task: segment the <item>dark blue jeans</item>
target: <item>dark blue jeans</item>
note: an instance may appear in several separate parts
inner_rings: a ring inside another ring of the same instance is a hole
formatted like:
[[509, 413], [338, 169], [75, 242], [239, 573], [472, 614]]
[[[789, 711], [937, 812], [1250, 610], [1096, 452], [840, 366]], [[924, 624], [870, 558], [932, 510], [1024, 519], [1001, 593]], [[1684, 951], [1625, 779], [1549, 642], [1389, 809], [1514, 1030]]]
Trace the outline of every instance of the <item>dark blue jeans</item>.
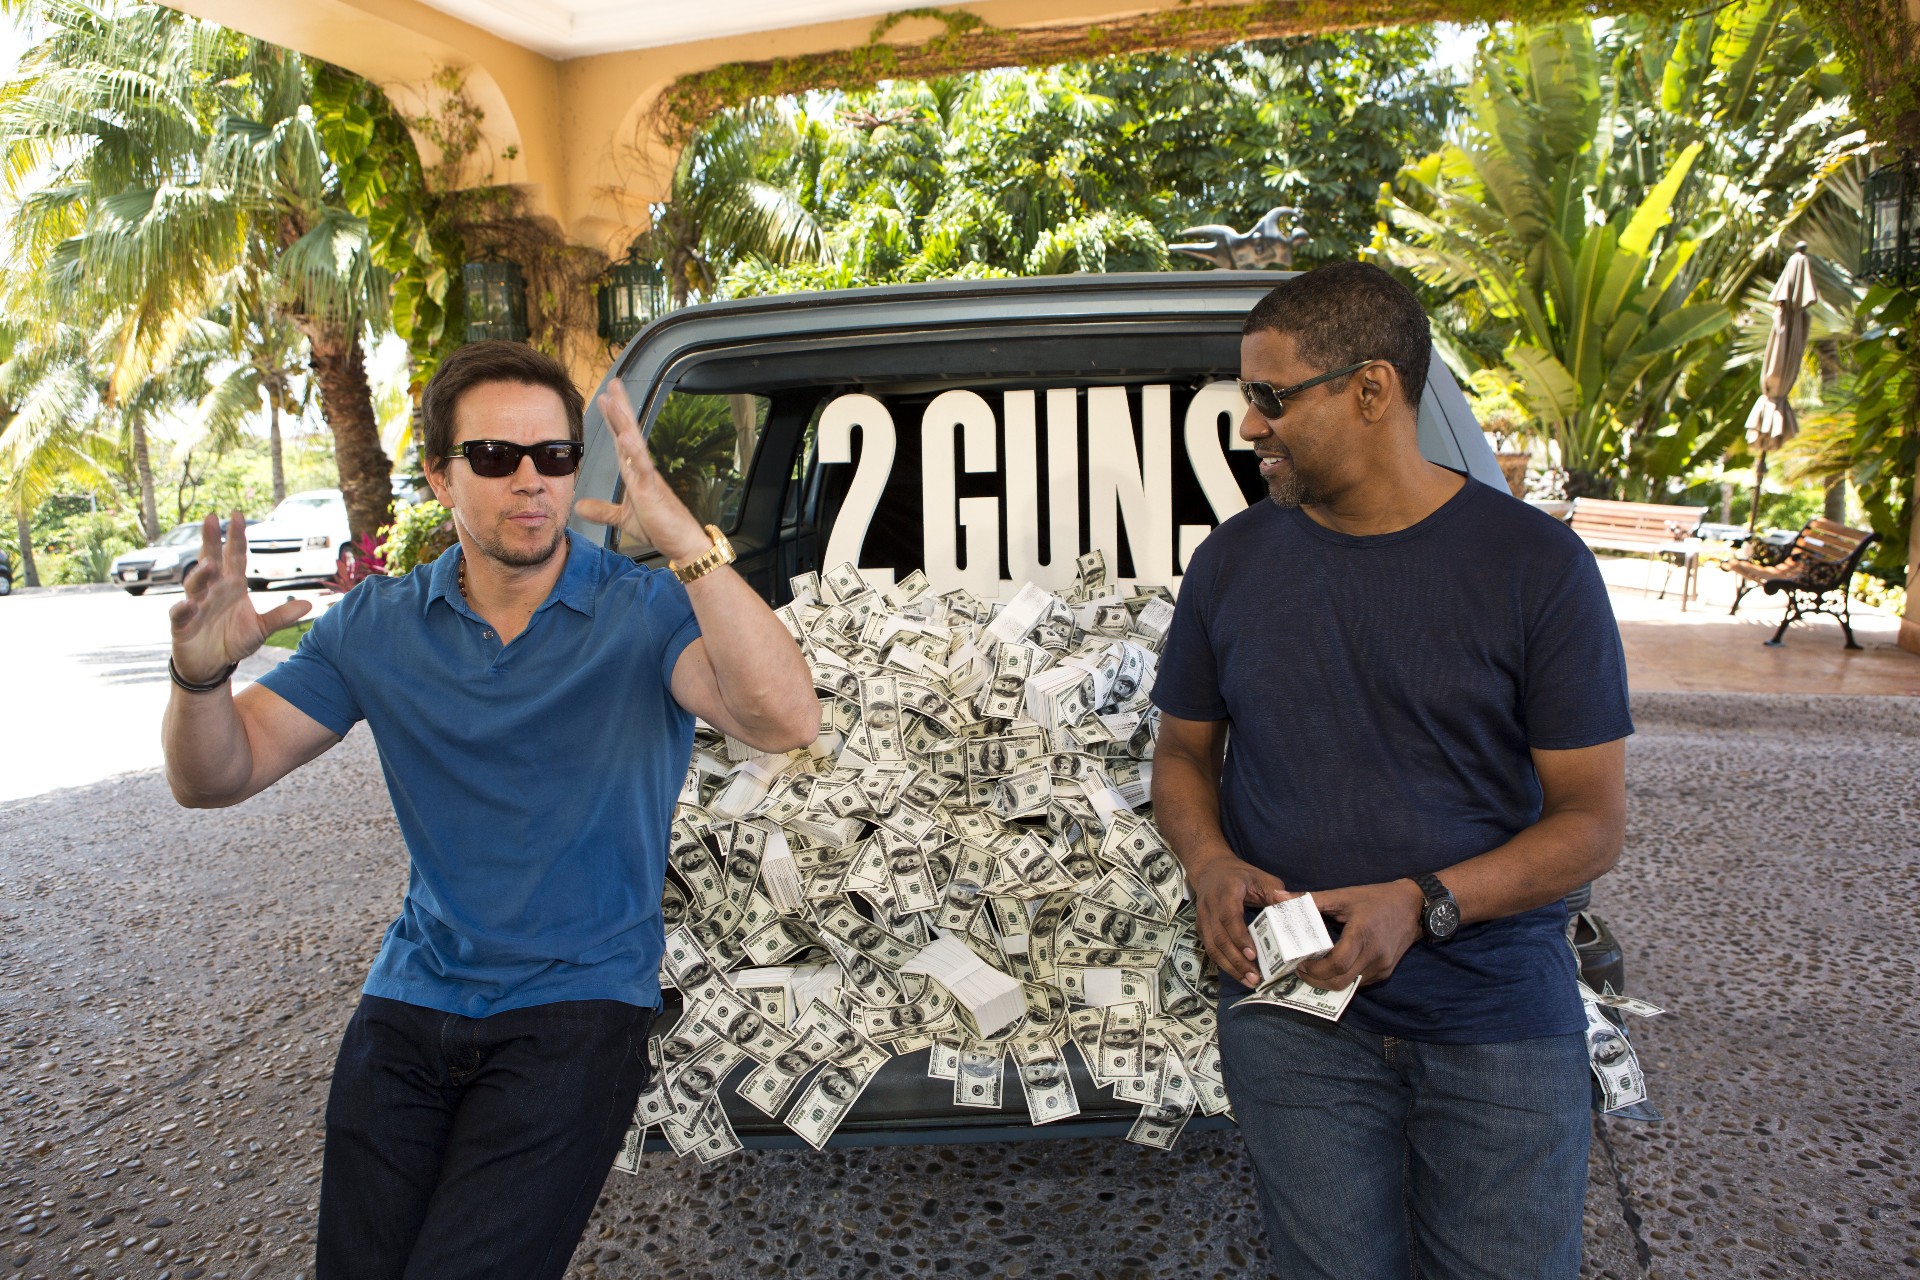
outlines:
[[1452, 1045], [1408, 1042], [1269, 1006], [1244, 1006], [1222, 1011], [1221, 1042], [1226, 1087], [1254, 1167], [1276, 1272], [1287, 1280], [1573, 1280], [1579, 1271], [1591, 1122], [1587, 1054], [1581, 1034], [1490, 1044]]
[[561, 1276], [589, 1219], [647, 1078], [646, 1040], [653, 1010], [614, 1001], [563, 1002], [475, 1019], [364, 994], [342, 1041], [329, 1093], [318, 1229], [318, 1280], [446, 1280]]

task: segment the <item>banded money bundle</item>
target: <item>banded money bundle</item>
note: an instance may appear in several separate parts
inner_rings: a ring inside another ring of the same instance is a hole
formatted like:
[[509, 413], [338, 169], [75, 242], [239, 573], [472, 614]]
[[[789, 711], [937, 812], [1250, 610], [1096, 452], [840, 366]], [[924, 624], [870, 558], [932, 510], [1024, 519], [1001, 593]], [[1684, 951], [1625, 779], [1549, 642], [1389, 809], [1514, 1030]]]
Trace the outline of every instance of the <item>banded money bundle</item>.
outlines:
[[929, 1049], [929, 1076], [952, 1082], [954, 1105], [1000, 1109], [1004, 1065], [1011, 1059], [1033, 1124], [1080, 1114], [1067, 1055], [1077, 1051], [1097, 1084], [1142, 1109], [1129, 1138], [1166, 1149], [1194, 1113], [1225, 1113], [1213, 986], [1178, 863], [1146, 815], [1156, 717], [1146, 698], [1173, 607], [1165, 590], [1114, 590], [1098, 553], [1081, 559], [1076, 587], [1062, 598], [1030, 585], [1004, 604], [989, 605], [960, 590], [935, 595], [921, 574], [881, 590], [850, 565], [794, 580], [794, 601], [776, 611], [807, 657], [823, 704], [821, 737], [805, 751], [766, 757], [703, 726], [672, 827], [663, 909], [668, 934], [660, 981], [679, 990], [684, 1012], [652, 1045], [657, 1074], [639, 1108], [620, 1163], [632, 1168], [648, 1128], [657, 1125], [674, 1152], [714, 1160], [740, 1148], [719, 1094], [731, 1073], [752, 1061], [736, 1092], [816, 1147], [823, 1146], [889, 1058]]

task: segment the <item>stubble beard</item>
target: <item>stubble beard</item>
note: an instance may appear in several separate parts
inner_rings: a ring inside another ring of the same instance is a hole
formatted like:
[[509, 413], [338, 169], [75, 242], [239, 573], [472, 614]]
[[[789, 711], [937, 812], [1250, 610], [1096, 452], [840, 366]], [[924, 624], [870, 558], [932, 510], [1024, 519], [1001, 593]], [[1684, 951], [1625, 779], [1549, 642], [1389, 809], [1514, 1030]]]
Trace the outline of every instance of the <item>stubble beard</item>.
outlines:
[[566, 530], [564, 525], [556, 526], [552, 537], [544, 547], [532, 550], [517, 550], [511, 547], [499, 535], [487, 536], [472, 527], [463, 517], [459, 517], [459, 525], [473, 538], [480, 551], [490, 559], [505, 567], [521, 569], [538, 567], [550, 561], [558, 552], [565, 540]]
[[1284, 509], [1297, 508], [1304, 505], [1323, 505], [1326, 498], [1317, 485], [1305, 478], [1295, 466], [1290, 464], [1285, 471], [1266, 477], [1270, 501], [1275, 505]]

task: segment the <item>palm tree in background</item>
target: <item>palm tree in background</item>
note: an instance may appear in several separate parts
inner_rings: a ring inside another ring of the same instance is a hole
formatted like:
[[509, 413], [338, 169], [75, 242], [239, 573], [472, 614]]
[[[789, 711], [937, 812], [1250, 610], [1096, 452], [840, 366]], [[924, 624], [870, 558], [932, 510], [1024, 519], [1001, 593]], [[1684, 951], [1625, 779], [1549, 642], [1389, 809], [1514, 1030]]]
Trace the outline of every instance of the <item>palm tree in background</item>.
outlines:
[[[15, 188], [32, 183], [12, 221], [16, 252], [82, 308], [114, 318], [109, 406], [140, 403], [134, 383], [164, 377], [191, 322], [227, 303], [262, 316], [235, 336], [263, 344], [249, 363], [278, 368], [287, 352], [283, 319], [304, 339], [308, 366], [329, 428], [353, 532], [372, 534], [391, 518], [390, 464], [381, 443], [361, 342], [364, 329], [386, 318], [387, 281], [368, 254], [366, 222], [345, 209], [311, 103], [313, 67], [298, 55], [146, 3], [93, 8], [75, 0], [36, 0], [28, 6], [46, 35], [23, 59], [23, 74], [0, 91], [0, 165]], [[143, 424], [132, 415], [136, 460], [147, 452]]]
[[731, 263], [747, 256], [782, 265], [817, 260], [823, 249], [821, 228], [800, 197], [780, 179], [780, 164], [799, 143], [800, 120], [775, 105], [761, 102], [719, 114], [689, 142], [677, 158], [668, 201], [658, 208], [641, 249], [662, 264], [674, 307], [684, 305], [691, 296], [711, 296]]
[[67, 490], [115, 484], [124, 453], [120, 441], [96, 426], [98, 392], [87, 357], [84, 337], [66, 326], [29, 334], [14, 321], [0, 327], [0, 494], [14, 519], [25, 586], [40, 586], [31, 537], [31, 516], [48, 498]]

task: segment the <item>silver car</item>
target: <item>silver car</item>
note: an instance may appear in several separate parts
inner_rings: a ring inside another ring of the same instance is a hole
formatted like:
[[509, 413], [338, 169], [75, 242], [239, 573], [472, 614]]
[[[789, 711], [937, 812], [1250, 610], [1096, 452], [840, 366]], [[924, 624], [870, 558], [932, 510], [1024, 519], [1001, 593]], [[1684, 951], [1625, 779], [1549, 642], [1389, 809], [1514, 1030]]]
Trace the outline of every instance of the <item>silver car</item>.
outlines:
[[[124, 553], [112, 561], [107, 579], [134, 596], [142, 595], [150, 586], [180, 585], [198, 561], [201, 543], [201, 524], [197, 521], [176, 525], [149, 547]], [[222, 520], [223, 534], [228, 522]]]

